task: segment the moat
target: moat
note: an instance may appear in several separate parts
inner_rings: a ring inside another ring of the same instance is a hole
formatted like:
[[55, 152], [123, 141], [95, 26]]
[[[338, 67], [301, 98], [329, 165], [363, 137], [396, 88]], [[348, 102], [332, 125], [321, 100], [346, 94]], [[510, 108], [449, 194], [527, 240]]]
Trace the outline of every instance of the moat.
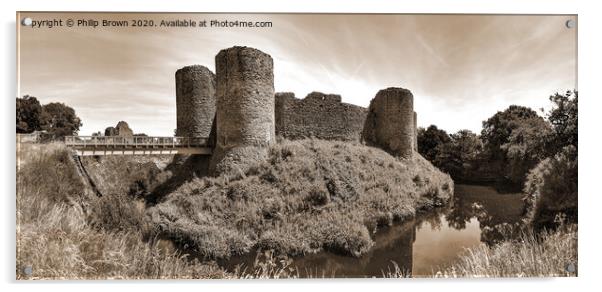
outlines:
[[[428, 277], [438, 270], [452, 264], [465, 249], [480, 245], [491, 244], [503, 237], [494, 226], [505, 223], [512, 224], [520, 220], [523, 206], [522, 193], [499, 193], [491, 186], [463, 185], [456, 185], [454, 201], [447, 207], [419, 216], [414, 220], [380, 229], [373, 234], [375, 244], [369, 252], [361, 257], [357, 258], [325, 252], [295, 258], [292, 265], [296, 267], [301, 277], [381, 277], [397, 265], [399, 269], [414, 277]], [[230, 271], [240, 264], [247, 267], [253, 264], [256, 254], [249, 254], [242, 257], [234, 258], [223, 264]]]

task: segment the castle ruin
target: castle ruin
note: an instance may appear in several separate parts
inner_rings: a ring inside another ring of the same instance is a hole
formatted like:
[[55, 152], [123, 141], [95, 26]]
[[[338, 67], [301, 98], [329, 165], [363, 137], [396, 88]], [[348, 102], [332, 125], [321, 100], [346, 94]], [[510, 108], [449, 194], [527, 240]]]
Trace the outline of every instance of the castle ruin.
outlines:
[[240, 162], [250, 159], [256, 160], [264, 157], [267, 153], [267, 147], [275, 142], [274, 91], [273, 61], [271, 56], [253, 48], [245, 47], [233, 47], [219, 52], [215, 59], [217, 80], [216, 93], [216, 143], [209, 171], [219, 173], [227, 170]]
[[215, 76], [208, 68], [198, 65], [184, 67], [176, 71], [175, 77], [176, 83], [176, 101], [177, 121], [176, 136], [195, 137], [205, 138], [210, 136], [216, 110], [215, 89], [216, 85]]
[[312, 92], [303, 99], [296, 99], [293, 93], [276, 93], [275, 97], [276, 107], [276, 134], [287, 139], [298, 139], [308, 137], [313, 137], [326, 140], [357, 141], [361, 141], [361, 134], [367, 114], [367, 110], [365, 108], [341, 102], [341, 96], [333, 94], [325, 94], [318, 92]]
[[104, 135], [106, 136], [110, 136], [129, 137], [133, 137], [134, 135], [133, 131], [125, 121], [119, 121], [115, 127], [106, 127]]
[[403, 158], [410, 158], [417, 149], [417, 115], [413, 108], [413, 95], [409, 90], [395, 87], [380, 90], [372, 100], [368, 108], [343, 103], [340, 95], [312, 92], [302, 99], [297, 99], [293, 93], [274, 93], [273, 61], [271, 56], [254, 48], [236, 46], [220, 51], [215, 58], [216, 68], [215, 75], [204, 66], [196, 65], [181, 68], [176, 72], [177, 136], [216, 138], [209, 168], [211, 173], [218, 174], [231, 170], [244, 161], [261, 159], [266, 156], [268, 147], [274, 143], [277, 136], [289, 139], [298, 139], [314, 137], [319, 139], [362, 142]]
[[363, 133], [363, 139], [368, 145], [378, 147], [398, 156], [409, 158], [413, 156], [415, 128], [413, 105], [413, 95], [409, 90], [401, 88], [392, 88], [383, 89], [379, 91], [370, 103], [368, 116], [365, 122]]

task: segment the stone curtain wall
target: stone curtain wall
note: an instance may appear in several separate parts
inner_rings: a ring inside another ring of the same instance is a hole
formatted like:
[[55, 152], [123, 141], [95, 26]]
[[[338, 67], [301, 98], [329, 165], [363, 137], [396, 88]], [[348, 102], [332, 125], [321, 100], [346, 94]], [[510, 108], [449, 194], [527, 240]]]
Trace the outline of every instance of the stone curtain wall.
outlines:
[[176, 100], [177, 122], [176, 136], [191, 137], [199, 137], [206, 138], [210, 136], [216, 110], [215, 99], [215, 85], [216, 87], [215, 75], [208, 68], [198, 65], [184, 67], [176, 71], [175, 75], [176, 85]]
[[357, 106], [341, 102], [341, 95], [325, 94], [318, 92], [312, 92], [303, 99], [299, 99], [295, 98], [294, 93], [276, 93], [275, 98], [276, 108], [275, 112], [276, 118], [276, 135], [289, 139], [299, 139], [309, 137], [328, 140], [360, 141], [362, 131], [367, 114], [367, 109]]

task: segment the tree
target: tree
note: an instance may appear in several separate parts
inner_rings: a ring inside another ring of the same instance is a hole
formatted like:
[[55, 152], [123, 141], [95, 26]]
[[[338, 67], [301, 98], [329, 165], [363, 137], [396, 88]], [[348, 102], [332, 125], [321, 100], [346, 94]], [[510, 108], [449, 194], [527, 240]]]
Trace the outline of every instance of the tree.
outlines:
[[526, 119], [521, 123], [511, 133], [507, 143], [501, 145], [501, 149], [506, 153], [507, 171], [506, 175], [511, 181], [518, 182], [524, 181], [525, 176], [538, 162], [547, 157], [546, 143], [551, 132], [550, 124], [544, 120], [539, 118]]
[[42, 129], [46, 130], [49, 134], [55, 138], [55, 139], [70, 135], [76, 135], [78, 132], [82, 124], [80, 118], [75, 113], [74, 109], [62, 103], [50, 103], [43, 106], [41, 117]]
[[532, 119], [544, 119], [537, 115], [537, 113], [531, 109], [523, 106], [512, 105], [502, 112], [497, 112], [494, 116], [483, 122], [483, 128], [481, 134], [486, 150], [496, 158], [503, 159], [506, 153], [502, 151], [501, 146], [509, 142], [511, 132], [527, 120]]
[[554, 104], [552, 109], [547, 114], [547, 118], [552, 126], [553, 132], [548, 140], [547, 150], [550, 157], [554, 155], [567, 146], [571, 145], [577, 148], [578, 146], [578, 91], [568, 91], [563, 95], [557, 93], [549, 97], [550, 101]]
[[481, 136], [485, 147], [485, 153], [489, 160], [501, 162], [502, 167], [500, 175], [515, 185], [522, 185], [524, 181], [526, 173], [543, 157], [542, 145], [545, 144], [546, 135], [549, 131], [549, 124], [533, 110], [527, 107], [512, 105], [504, 111], [496, 113], [494, 116], [483, 122], [483, 128]]
[[454, 177], [463, 177], [466, 170], [470, 169], [474, 166], [471, 164], [476, 161], [483, 148], [483, 144], [478, 135], [468, 130], [460, 130], [457, 133], [450, 135], [450, 142], [441, 144], [437, 148], [437, 155], [434, 160], [436, 165]]
[[16, 133], [30, 133], [37, 130], [41, 130], [41, 125], [40, 116], [42, 111], [42, 107], [36, 97], [26, 95], [21, 98], [16, 97]]
[[443, 130], [439, 129], [434, 125], [430, 125], [426, 130], [423, 128], [419, 128], [417, 136], [418, 148], [419, 153], [429, 161], [434, 162], [437, 155], [437, 147], [446, 143], [450, 142], [450, 138], [448, 134]]

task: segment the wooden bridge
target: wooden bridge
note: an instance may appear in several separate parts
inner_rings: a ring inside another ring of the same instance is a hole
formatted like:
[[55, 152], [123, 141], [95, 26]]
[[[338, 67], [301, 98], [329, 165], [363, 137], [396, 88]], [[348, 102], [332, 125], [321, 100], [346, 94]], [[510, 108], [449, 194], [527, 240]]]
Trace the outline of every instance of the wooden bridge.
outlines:
[[141, 155], [182, 154], [211, 155], [212, 149], [208, 138], [184, 137], [159, 137], [137, 136], [130, 137], [114, 136], [65, 136], [65, 144], [76, 151], [77, 155], [82, 156], [111, 155]]

